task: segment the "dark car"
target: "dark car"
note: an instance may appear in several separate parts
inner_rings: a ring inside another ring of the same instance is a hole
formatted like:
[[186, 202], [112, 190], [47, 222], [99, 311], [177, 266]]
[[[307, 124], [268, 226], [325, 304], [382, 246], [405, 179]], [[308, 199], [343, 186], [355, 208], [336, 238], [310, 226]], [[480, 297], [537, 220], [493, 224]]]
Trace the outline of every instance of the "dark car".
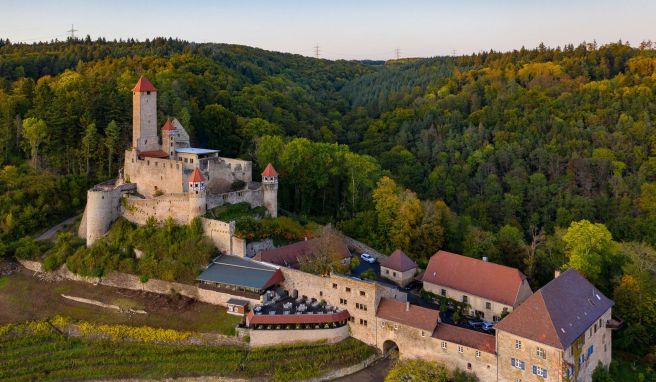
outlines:
[[469, 326], [473, 328], [478, 328], [483, 326], [484, 322], [480, 320], [476, 319], [469, 319], [468, 322]]

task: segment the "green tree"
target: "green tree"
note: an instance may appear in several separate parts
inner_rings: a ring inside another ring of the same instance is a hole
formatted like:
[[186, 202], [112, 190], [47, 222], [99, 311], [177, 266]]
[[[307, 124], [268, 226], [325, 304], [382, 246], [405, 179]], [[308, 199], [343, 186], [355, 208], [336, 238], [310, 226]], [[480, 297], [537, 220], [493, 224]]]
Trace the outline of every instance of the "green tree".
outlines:
[[600, 362], [599, 362], [595, 368], [592, 374], [592, 382], [613, 382], [613, 380], [607, 368]]
[[108, 176], [112, 176], [112, 169], [113, 155], [118, 151], [120, 142], [120, 129], [117, 124], [113, 119], [107, 126], [105, 130], [105, 135], [104, 144], [107, 150], [108, 156]]
[[526, 257], [526, 245], [522, 233], [517, 227], [509, 225], [505, 225], [497, 232], [496, 239], [496, 246], [499, 258], [495, 260], [502, 264], [522, 269], [524, 265]]
[[38, 168], [39, 147], [47, 137], [48, 131], [46, 123], [42, 120], [37, 118], [28, 118], [23, 121], [22, 133], [29, 143], [33, 167]]
[[89, 177], [91, 169], [90, 163], [97, 145], [98, 141], [98, 136], [96, 126], [94, 122], [86, 126], [85, 132], [82, 138], [82, 144], [85, 158], [86, 162], [86, 166], [85, 175]]
[[563, 236], [563, 239], [566, 245], [566, 254], [568, 258], [568, 266], [572, 267], [594, 282], [601, 282], [602, 267], [606, 257], [610, 257], [615, 249], [615, 244], [610, 233], [604, 224], [598, 223], [592, 223], [587, 220], [582, 220], [577, 222], [572, 222]]

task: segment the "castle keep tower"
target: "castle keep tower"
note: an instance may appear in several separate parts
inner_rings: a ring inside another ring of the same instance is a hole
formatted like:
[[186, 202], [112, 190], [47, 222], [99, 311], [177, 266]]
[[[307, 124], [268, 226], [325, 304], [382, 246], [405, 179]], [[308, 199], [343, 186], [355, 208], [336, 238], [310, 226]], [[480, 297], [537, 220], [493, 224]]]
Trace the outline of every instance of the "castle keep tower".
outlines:
[[132, 146], [140, 152], [160, 150], [160, 148], [157, 131], [157, 88], [145, 77], [142, 75], [133, 89], [133, 139]]
[[277, 202], [278, 180], [278, 173], [270, 162], [262, 173], [263, 201], [264, 206], [272, 217], [277, 217]]
[[189, 190], [188, 194], [189, 196], [189, 221], [193, 220], [195, 217], [202, 216], [206, 211], [206, 202], [205, 179], [199, 169], [195, 168], [190, 176], [188, 180]]

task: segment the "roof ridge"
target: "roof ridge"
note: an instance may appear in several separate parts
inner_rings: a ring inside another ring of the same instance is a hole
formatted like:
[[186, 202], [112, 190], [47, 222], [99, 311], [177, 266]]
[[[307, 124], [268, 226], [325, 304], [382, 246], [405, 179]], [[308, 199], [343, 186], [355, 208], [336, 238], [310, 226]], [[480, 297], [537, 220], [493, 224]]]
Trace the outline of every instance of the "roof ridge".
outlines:
[[558, 339], [559, 343], [563, 349], [563, 351], [565, 347], [557, 329], [554, 325], [554, 321], [551, 315], [551, 312], [545, 300], [541, 290], [539, 290], [535, 293], [538, 294], [539, 292], [539, 296], [545, 308], [546, 312], [548, 316], [548, 320], [551, 327], [554, 331]]

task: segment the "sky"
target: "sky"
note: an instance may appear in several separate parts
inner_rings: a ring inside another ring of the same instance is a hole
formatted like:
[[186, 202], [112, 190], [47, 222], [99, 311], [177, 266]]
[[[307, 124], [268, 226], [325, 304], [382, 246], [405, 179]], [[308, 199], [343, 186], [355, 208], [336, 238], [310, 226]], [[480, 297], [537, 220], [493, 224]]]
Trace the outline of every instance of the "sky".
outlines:
[[241, 44], [271, 50], [314, 56], [318, 44], [320, 57], [331, 59], [394, 59], [398, 48], [400, 57], [425, 57], [441, 55], [466, 54], [493, 49], [499, 51], [535, 47], [542, 42], [551, 47], [596, 40], [599, 44], [624, 40], [635, 46], [644, 40], [656, 40], [656, 1], [638, 0], [542, 0], [471, 0], [435, 1], [341, 0], [268, 1], [150, 0], [0, 0], [0, 38], [29, 43], [54, 39], [65, 39], [72, 23], [80, 36], [103, 37], [110, 39], [175, 37], [191, 41]]

